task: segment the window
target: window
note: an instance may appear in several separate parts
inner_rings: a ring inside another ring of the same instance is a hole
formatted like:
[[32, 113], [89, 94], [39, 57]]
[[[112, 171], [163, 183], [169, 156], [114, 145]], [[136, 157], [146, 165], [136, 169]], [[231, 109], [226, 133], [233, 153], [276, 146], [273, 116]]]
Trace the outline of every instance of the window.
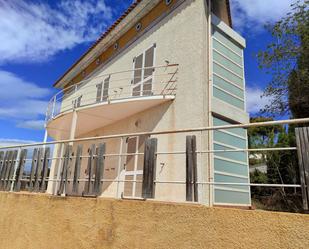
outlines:
[[81, 95], [74, 100], [72, 102], [74, 108], [77, 108], [81, 106], [82, 95]]
[[108, 96], [109, 84], [110, 76], [108, 77], [104, 80], [103, 91], [103, 93], [102, 100], [105, 101], [108, 99], [109, 95]]
[[143, 53], [134, 58], [133, 62], [134, 64], [134, 70], [132, 84], [132, 95], [135, 96], [144, 96], [151, 95], [153, 94], [152, 90], [154, 66], [155, 46], [156, 45], [154, 45], [149, 48]]
[[102, 84], [104, 83], [100, 83], [96, 85], [97, 89], [96, 103], [97, 102], [101, 102], [102, 92]]
[[105, 78], [104, 82], [101, 83], [96, 85], [97, 89], [97, 91], [96, 102], [107, 101], [109, 96], [109, 92], [108, 94], [109, 88], [109, 84], [110, 76], [106, 77], [108, 78]]

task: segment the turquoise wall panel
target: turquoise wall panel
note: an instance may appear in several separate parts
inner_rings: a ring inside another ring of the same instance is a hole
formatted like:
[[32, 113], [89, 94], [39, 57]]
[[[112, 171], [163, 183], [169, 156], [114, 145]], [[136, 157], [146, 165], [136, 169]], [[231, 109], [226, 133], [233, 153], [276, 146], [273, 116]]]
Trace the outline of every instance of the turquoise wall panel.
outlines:
[[[247, 152], [241, 151], [243, 152], [219, 152], [213, 153], [217, 156], [223, 157], [229, 159], [239, 161], [245, 163], [247, 163]], [[215, 143], [214, 146], [214, 150], [230, 150], [232, 149], [226, 146], [220, 145]]]
[[217, 141], [224, 144], [233, 146], [239, 148], [246, 148], [247, 144], [247, 143], [246, 139], [244, 139], [225, 133], [221, 131], [214, 131], [214, 141]]
[[213, 89], [213, 96], [234, 106], [240, 109], [244, 110], [245, 105], [243, 100], [241, 100], [223, 91], [222, 90], [215, 87]]
[[234, 205], [241, 204], [250, 204], [250, 195], [248, 191], [248, 193], [242, 192], [229, 191], [227, 190], [215, 189], [215, 203], [221, 203], [236, 204]]
[[220, 77], [216, 75], [213, 75], [213, 81], [214, 85], [215, 85], [243, 99], [244, 99], [244, 90], [241, 89], [226, 81]]
[[213, 48], [219, 51], [226, 56], [237, 63], [237, 64], [242, 65], [243, 65], [243, 60], [242, 56], [235, 53], [225, 46], [219, 42], [217, 40], [213, 39]]
[[[214, 152], [214, 182], [233, 183], [249, 183], [248, 173], [249, 169], [248, 164], [248, 153], [244, 151], [236, 152]], [[247, 204], [250, 204], [250, 187], [241, 185], [218, 185], [214, 185], [214, 193], [215, 203]], [[231, 150], [231, 146], [241, 149], [247, 149], [247, 134], [245, 129], [239, 128], [234, 129], [227, 129], [231, 134], [226, 133], [220, 130], [215, 130], [213, 134], [214, 143], [213, 141], [214, 150]], [[213, 125], [216, 126], [229, 125], [232, 123], [213, 116]], [[222, 190], [222, 188], [231, 189], [235, 191], [227, 190]]]
[[213, 71], [217, 74], [227, 79], [237, 85], [241, 87], [242, 89], [244, 86], [243, 79], [241, 77], [237, 76], [224, 68], [221, 66], [215, 63], [213, 63]]
[[[235, 177], [233, 176], [222, 175], [216, 172], [214, 176], [215, 182], [230, 183], [248, 183], [248, 179]], [[244, 190], [248, 190], [249, 187], [248, 186], [236, 185], [215, 185], [215, 187], [218, 186], [224, 187], [228, 187], [236, 189]]]
[[227, 68], [232, 71], [236, 74], [243, 78], [243, 68], [239, 66], [227, 59], [217, 52], [215, 51], [213, 51], [213, 60], [217, 62]]
[[242, 56], [242, 50], [243, 50], [240, 45], [239, 45], [229, 37], [222, 32], [215, 28], [213, 28], [213, 36], [221, 42], [232, 50], [237, 54], [240, 56]]
[[[227, 131], [237, 135], [241, 136], [245, 138], [247, 138], [247, 136], [246, 129], [240, 128], [233, 128], [231, 129], [225, 129], [225, 131]], [[230, 125], [232, 124], [228, 122], [218, 118], [214, 117], [213, 118], [213, 122], [214, 126], [219, 126]]]
[[215, 171], [219, 171], [231, 174], [236, 174], [244, 176], [247, 176], [248, 174], [248, 166], [246, 165], [228, 161], [222, 159], [216, 158], [214, 158], [214, 166]]

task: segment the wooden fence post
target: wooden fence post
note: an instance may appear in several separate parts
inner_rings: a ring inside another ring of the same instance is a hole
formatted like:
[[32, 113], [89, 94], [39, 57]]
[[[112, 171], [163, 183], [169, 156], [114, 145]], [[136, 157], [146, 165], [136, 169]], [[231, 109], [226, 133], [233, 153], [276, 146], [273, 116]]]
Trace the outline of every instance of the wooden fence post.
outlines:
[[95, 158], [94, 156], [95, 154], [96, 148], [95, 144], [92, 144], [88, 151], [89, 151], [89, 155], [87, 169], [88, 178], [86, 182], [85, 183], [84, 190], [82, 194], [84, 196], [90, 196], [91, 187], [93, 171], [93, 167]]
[[[0, 178], [1, 176], [2, 169], [4, 165], [4, 155], [5, 155], [4, 151], [0, 151]], [[1, 182], [1, 177], [0, 180]]]
[[11, 187], [11, 184], [14, 172], [16, 162], [17, 158], [18, 151], [16, 150], [14, 150], [12, 154], [11, 161], [10, 159], [9, 165], [6, 176], [5, 187], [4, 185], [4, 190], [9, 191]]
[[101, 145], [100, 143], [97, 149], [97, 156], [95, 164], [95, 171], [94, 191], [94, 195], [99, 196], [101, 193], [102, 182], [101, 181], [103, 176], [104, 168], [104, 161], [105, 147], [105, 143], [102, 143]]
[[61, 174], [60, 187], [59, 185], [58, 195], [66, 194], [67, 189], [68, 176], [68, 172], [69, 164], [71, 159], [72, 149], [72, 145], [66, 145], [64, 157], [62, 170]]
[[41, 192], [45, 192], [46, 190], [48, 181], [46, 179], [48, 172], [49, 168], [49, 164], [50, 158], [49, 160], [50, 154], [50, 149], [48, 146], [46, 149], [45, 147], [43, 163], [42, 175], [42, 179], [40, 189]]
[[24, 171], [24, 167], [26, 160], [25, 160], [27, 156], [27, 149], [23, 149], [21, 152], [19, 162], [18, 167], [16, 171], [16, 179], [14, 189], [14, 191], [19, 192], [21, 187], [21, 180], [23, 176]]
[[3, 190], [3, 187], [5, 183], [5, 176], [9, 160], [10, 160], [11, 155], [11, 151], [6, 151], [5, 155], [3, 159], [3, 164], [0, 176], [0, 190]]
[[186, 136], [186, 201], [193, 201], [197, 202], [198, 201], [197, 180], [197, 163], [196, 142], [196, 136]]
[[28, 190], [31, 191], [32, 191], [34, 184], [34, 179], [37, 166], [38, 148], [35, 148], [33, 151], [32, 160], [30, 176], [29, 181]]
[[155, 184], [156, 172], [157, 142], [157, 138], [149, 138], [145, 140], [144, 161], [143, 175], [142, 190], [142, 197], [145, 198], [154, 198], [155, 196]]
[[309, 127], [301, 127], [299, 128], [295, 128], [296, 139], [297, 145], [298, 158], [299, 168], [300, 180], [302, 192], [303, 208], [304, 210], [308, 210], [309, 196]]
[[79, 180], [80, 174], [80, 170], [82, 158], [82, 154], [83, 146], [78, 144], [77, 149], [75, 161], [74, 173], [73, 180], [73, 184], [72, 191], [73, 195], [77, 195], [78, 193]]
[[39, 191], [40, 183], [41, 180], [40, 179], [42, 174], [42, 170], [44, 158], [44, 148], [40, 148], [38, 152], [37, 163], [37, 165], [35, 173], [34, 190], [34, 192], [38, 192]]

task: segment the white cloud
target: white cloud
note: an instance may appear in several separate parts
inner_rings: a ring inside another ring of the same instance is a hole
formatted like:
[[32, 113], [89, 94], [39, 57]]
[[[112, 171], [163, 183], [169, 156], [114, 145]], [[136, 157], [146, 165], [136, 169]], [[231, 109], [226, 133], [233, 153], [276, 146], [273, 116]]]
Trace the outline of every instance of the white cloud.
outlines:
[[28, 140], [14, 139], [0, 138], [0, 146], [13, 146], [23, 144], [27, 144], [36, 143], [36, 141]]
[[246, 90], [246, 100], [247, 112], [252, 113], [250, 114], [255, 114], [257, 113], [267, 105], [271, 103], [271, 98], [269, 97], [262, 96], [263, 94], [263, 90], [257, 87], [247, 87]]
[[1, 100], [5, 100], [7, 101], [12, 99], [13, 97], [14, 103], [16, 99], [25, 98], [35, 98], [33, 99], [44, 97], [50, 94], [50, 90], [46, 88], [43, 88], [39, 87], [33, 83], [27, 81], [21, 78], [20, 78], [14, 74], [6, 71], [0, 70], [0, 98]]
[[242, 32], [246, 28], [254, 29], [256, 31], [261, 29], [266, 23], [271, 22], [275, 22], [284, 16], [291, 10], [290, 5], [296, 0], [267, 0], [269, 1], [261, 0], [231, 0], [231, 5], [233, 22], [234, 26], [238, 31]]
[[29, 129], [38, 130], [43, 130], [44, 128], [45, 120], [26, 120], [28, 121], [24, 121], [17, 124], [17, 127]]
[[52, 90], [45, 88], [40, 87], [35, 84], [24, 79], [20, 78], [16, 75], [6, 71], [0, 70], [0, 119], [8, 120], [12, 120], [18, 123], [20, 127], [35, 128], [36, 130], [39, 126], [39, 122], [37, 119], [41, 120], [45, 116], [48, 101], [44, 100], [52, 95]]
[[67, 0], [57, 1], [54, 8], [42, 1], [34, 2], [23, 0], [12, 0], [8, 1], [0, 0], [0, 59], [0, 63], [13, 62], [17, 62], [42, 61], [46, 60], [60, 51], [72, 48], [76, 45], [96, 39], [101, 32], [105, 29], [112, 16], [112, 9], [106, 5], [103, 0], [98, 1], [92, 0], [85, 1], [79, 0]]

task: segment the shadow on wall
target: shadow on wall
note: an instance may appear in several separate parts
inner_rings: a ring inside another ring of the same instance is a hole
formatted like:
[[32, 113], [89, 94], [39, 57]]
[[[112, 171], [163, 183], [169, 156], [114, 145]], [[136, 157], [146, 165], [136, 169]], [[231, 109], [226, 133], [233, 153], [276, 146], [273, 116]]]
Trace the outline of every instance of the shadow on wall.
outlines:
[[[105, 153], [111, 156], [105, 156], [104, 164], [103, 179], [107, 180], [102, 182], [102, 196], [115, 197], [119, 189], [118, 183], [113, 181], [120, 175], [127, 180], [137, 180], [132, 178], [132, 176], [124, 176], [123, 174], [128, 171], [143, 170], [144, 155], [131, 156], [133, 155], [118, 156], [122, 153], [143, 153], [145, 140], [148, 136], [141, 136], [136, 139], [125, 138], [123, 139], [119, 138], [92, 140], [94, 141], [77, 142], [73, 144], [73, 153], [76, 154], [78, 144], [83, 146], [82, 158], [80, 172], [80, 179], [88, 179], [89, 175], [87, 170], [89, 161], [89, 156], [88, 149], [93, 144], [106, 143], [106, 149]], [[118, 121], [103, 128], [82, 135], [81, 137], [92, 137], [119, 134], [123, 134], [153, 131], [162, 120], [162, 119], [172, 104], [172, 102], [168, 102], [134, 115], [134, 116]], [[69, 167], [68, 178], [73, 180], [74, 172], [75, 159], [73, 159]], [[85, 180], [81, 180], [78, 185], [78, 195], [82, 195], [85, 188]], [[71, 181], [67, 186], [66, 192], [69, 196], [73, 194], [73, 184]], [[135, 187], [137, 195], [133, 197], [140, 197], [141, 183], [137, 183]], [[128, 189], [133, 188], [133, 183], [124, 183], [125, 192], [130, 193]], [[142, 180], [142, 175], [140, 174], [135, 177], [139, 180]], [[137, 161], [136, 169], [134, 169], [135, 160]], [[91, 189], [94, 187], [92, 182]], [[132, 197], [129, 193], [128, 196]]]

